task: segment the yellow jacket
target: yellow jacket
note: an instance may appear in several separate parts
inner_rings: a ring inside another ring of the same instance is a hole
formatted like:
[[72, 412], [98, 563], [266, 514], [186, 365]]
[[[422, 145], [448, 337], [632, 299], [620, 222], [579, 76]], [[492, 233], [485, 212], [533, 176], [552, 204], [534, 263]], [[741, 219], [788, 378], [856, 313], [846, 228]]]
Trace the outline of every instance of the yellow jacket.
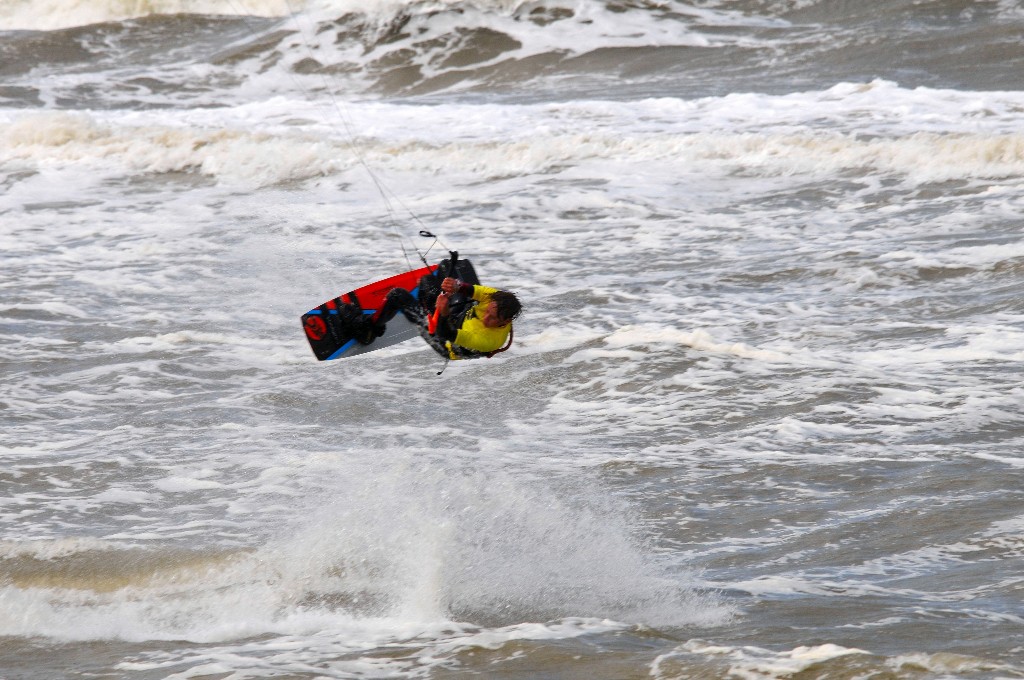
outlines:
[[492, 294], [498, 290], [474, 284], [471, 298], [479, 303], [468, 310], [453, 342], [446, 343], [451, 359], [461, 358], [452, 349], [453, 344], [463, 348], [483, 353], [489, 353], [502, 348], [507, 341], [512, 325], [508, 324], [499, 328], [489, 328], [484, 325], [482, 320]]

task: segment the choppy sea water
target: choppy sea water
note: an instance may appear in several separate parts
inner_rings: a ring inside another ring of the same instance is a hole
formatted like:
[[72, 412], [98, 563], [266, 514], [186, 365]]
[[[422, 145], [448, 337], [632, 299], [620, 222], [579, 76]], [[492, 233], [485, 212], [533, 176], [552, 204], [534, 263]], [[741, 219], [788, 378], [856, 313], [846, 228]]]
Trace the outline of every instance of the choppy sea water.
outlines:
[[[1024, 85], [1024, 13], [1016, 2], [642, 1], [319, 2], [168, 1], [143, 4], [0, 0], [0, 674], [1, 678], [522, 678], [1024, 677], [1024, 409]], [[316, 363], [298, 324], [302, 312], [351, 287], [444, 254], [420, 228], [472, 259], [485, 283], [518, 290], [526, 305], [513, 349], [497, 358], [449, 365], [415, 342], [339, 362]]]

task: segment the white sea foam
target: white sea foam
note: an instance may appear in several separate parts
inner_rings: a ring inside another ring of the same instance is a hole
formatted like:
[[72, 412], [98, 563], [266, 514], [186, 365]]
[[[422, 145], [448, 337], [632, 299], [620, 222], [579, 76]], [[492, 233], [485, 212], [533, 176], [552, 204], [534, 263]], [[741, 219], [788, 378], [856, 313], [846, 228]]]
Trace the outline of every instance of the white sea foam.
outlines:
[[[325, 139], [322, 131], [305, 132], [277, 124], [277, 116], [294, 115], [296, 102], [281, 99], [261, 105], [265, 123], [253, 118], [257, 107], [248, 105], [207, 117], [206, 128], [198, 113], [181, 120], [170, 114], [130, 115], [118, 118], [59, 113], [9, 115], [0, 127], [0, 167], [67, 173], [79, 167], [82, 172], [118, 175], [146, 173], [196, 172], [229, 184], [256, 187], [344, 174], [361, 162], [389, 171], [455, 174], [476, 180], [562, 172], [568, 167], [598, 167], [602, 164], [662, 164], [665, 169], [701, 167], [710, 172], [781, 176], [836, 177], [847, 171], [869, 169], [912, 183], [1024, 176], [1024, 137], [990, 124], [990, 131], [980, 132], [974, 122], [950, 120], [948, 129], [925, 132], [885, 124], [871, 140], [840, 130], [796, 133], [785, 128], [828, 115], [832, 97], [811, 93], [794, 99], [783, 121], [771, 106], [780, 100], [758, 96], [739, 106], [749, 124], [762, 130], [740, 133], [715, 130], [738, 104], [730, 97], [705, 102], [698, 106], [673, 100], [653, 100], [636, 104], [582, 103], [512, 108], [478, 105], [419, 107], [376, 104], [346, 106], [348, 115], [362, 136], [353, 140], [339, 127]], [[956, 249], [944, 256], [953, 262], [992, 257], [1000, 252], [993, 246]], [[672, 109], [684, 118], [652, 126], [644, 114]], [[921, 99], [921, 94], [882, 86], [893, 98]], [[429, 138], [416, 133], [424, 113], [432, 119]], [[845, 108], [860, 94], [841, 92], [835, 95]], [[915, 255], [896, 252], [888, 257], [908, 259]], [[924, 267], [930, 261], [917, 256], [914, 263]]]
[[626, 347], [636, 345], [681, 345], [691, 347], [697, 350], [731, 354], [744, 358], [766, 361], [783, 361], [788, 359], [784, 353], [753, 348], [741, 343], [717, 343], [708, 332], [701, 330], [691, 332], [681, 331], [677, 329], [654, 326], [627, 326], [619, 329], [604, 341], [609, 347]]
[[9, 559], [17, 557], [27, 557], [40, 560], [54, 560], [78, 554], [99, 551], [109, 551], [124, 547], [115, 542], [99, 539], [84, 537], [70, 537], [51, 540], [40, 540], [18, 541], [9, 540], [0, 542], [0, 559]]
[[287, 135], [273, 136], [241, 129], [213, 129], [205, 132], [179, 127], [117, 127], [102, 123], [91, 116], [58, 113], [30, 115], [4, 127], [0, 150], [0, 161], [17, 167], [58, 168], [65, 172], [78, 165], [85, 172], [103, 171], [122, 174], [185, 172], [192, 171], [214, 176], [226, 182], [239, 181], [256, 186], [292, 180], [302, 180], [331, 173], [339, 147], [326, 147], [313, 138]]
[[978, 657], [950, 652], [940, 652], [932, 654], [920, 654], [900, 655], [888, 661], [888, 665], [897, 671], [912, 672], [924, 671], [939, 674], [962, 674], [980, 672], [1006, 673], [1010, 675], [1019, 674], [1021, 669], [1017, 666], [988, 661]]
[[696, 640], [681, 645], [676, 651], [658, 657], [652, 664], [651, 671], [652, 676], [659, 679], [676, 677], [678, 663], [709, 661], [722, 667], [728, 674], [742, 678], [786, 678], [828, 661], [851, 655], [868, 655], [865, 650], [828, 643], [814, 646], [802, 646], [786, 651], [775, 651], [751, 646], [743, 647], [730, 647]]
[[[287, 45], [290, 63], [310, 57], [326, 62], [368, 62], [395, 58], [406, 60], [426, 79], [454, 71], [447, 54], [434, 50], [440, 44], [461, 47], [466, 33], [484, 31], [491, 35], [508, 36], [502, 50], [487, 58], [472, 63], [473, 69], [504, 63], [512, 63], [543, 55], [581, 55], [601, 49], [664, 46], [699, 46], [750, 43], [752, 38], [731, 35], [722, 28], [780, 25], [784, 22], [743, 12], [677, 4], [670, 9], [661, 4], [643, 4], [624, 14], [602, 2], [551, 0], [525, 2], [521, 0], [442, 0], [438, 2], [399, 0], [376, 0], [368, 3], [349, 0], [324, 0], [313, 3], [303, 15], [291, 17], [298, 33]], [[317, 30], [316, 23], [347, 15], [358, 15], [366, 22], [365, 49], [361, 54], [349, 44], [338, 47], [331, 34]], [[397, 23], [403, 26], [401, 34], [393, 31]], [[472, 84], [472, 80], [461, 84], [462, 89]]]
[[179, 493], [205, 489], [214, 489], [221, 488], [223, 485], [213, 480], [188, 477], [172, 476], [155, 482], [154, 486], [163, 492]]
[[[532, 616], [561, 618], [573, 613], [598, 619], [593, 622], [514, 625], [441, 640], [437, 651], [503, 644], [514, 639], [549, 639], [624, 627], [603, 617], [663, 624], [705, 623], [729, 616], [729, 611], [708, 597], [696, 595], [692, 580], [662, 573], [634, 541], [609, 503], [578, 488], [555, 489], [538, 482], [524, 483], [503, 475], [436, 469], [411, 461], [382, 468], [348, 465], [330, 500], [307, 516], [298, 531], [274, 540], [252, 553], [229, 556], [171, 555], [140, 571], [111, 569], [91, 589], [87, 580], [32, 588], [4, 587], [1, 601], [19, 616], [4, 618], [3, 635], [40, 635], [69, 640], [96, 639], [226, 641], [266, 633], [306, 635], [325, 628], [346, 631], [342, 638], [353, 648], [391, 638], [411, 629], [428, 638], [463, 617], [506, 618], [516, 622]], [[10, 545], [5, 552], [51, 558], [107, 546], [100, 541]], [[196, 470], [188, 477], [176, 475], [154, 483], [163, 492], [186, 493], [219, 488], [212, 470]], [[204, 527], [200, 521], [180, 526], [177, 535], [186, 536]], [[128, 500], [121, 492], [106, 497], [114, 502]], [[122, 563], [131, 566], [135, 560], [126, 554]]]
[[103, 22], [118, 21], [152, 15], [185, 13], [218, 15], [288, 16], [290, 5], [298, 5], [302, 0], [232, 0], [228, 2], [221, 0], [148, 0], [144, 2], [124, 0], [1, 0], [0, 5], [0, 30], [52, 30]]

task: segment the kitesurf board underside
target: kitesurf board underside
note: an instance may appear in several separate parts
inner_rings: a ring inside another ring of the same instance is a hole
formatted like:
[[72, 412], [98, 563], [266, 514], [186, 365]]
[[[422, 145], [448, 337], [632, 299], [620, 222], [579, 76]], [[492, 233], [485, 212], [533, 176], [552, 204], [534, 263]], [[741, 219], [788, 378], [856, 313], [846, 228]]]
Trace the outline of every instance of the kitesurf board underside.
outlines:
[[368, 345], [362, 344], [354, 338], [345, 317], [353, 312], [352, 305], [363, 315], [376, 318], [389, 291], [395, 288], [404, 288], [416, 295], [420, 278], [437, 270], [437, 264], [409, 271], [366, 285], [331, 299], [302, 315], [302, 322], [306, 337], [317, 359], [321, 361], [349, 357], [394, 345], [419, 336], [420, 327], [410, 321], [402, 314], [398, 314], [388, 322], [384, 334]]

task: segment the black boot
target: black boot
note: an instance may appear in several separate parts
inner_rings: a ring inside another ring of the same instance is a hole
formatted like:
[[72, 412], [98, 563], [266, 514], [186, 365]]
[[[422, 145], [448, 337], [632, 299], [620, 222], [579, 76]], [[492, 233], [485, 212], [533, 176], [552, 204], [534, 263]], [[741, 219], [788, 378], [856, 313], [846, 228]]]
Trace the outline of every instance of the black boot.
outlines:
[[345, 329], [350, 336], [361, 344], [365, 345], [369, 345], [379, 336], [373, 323], [370, 316], [365, 314], [356, 305], [346, 304], [339, 307], [338, 313]]

